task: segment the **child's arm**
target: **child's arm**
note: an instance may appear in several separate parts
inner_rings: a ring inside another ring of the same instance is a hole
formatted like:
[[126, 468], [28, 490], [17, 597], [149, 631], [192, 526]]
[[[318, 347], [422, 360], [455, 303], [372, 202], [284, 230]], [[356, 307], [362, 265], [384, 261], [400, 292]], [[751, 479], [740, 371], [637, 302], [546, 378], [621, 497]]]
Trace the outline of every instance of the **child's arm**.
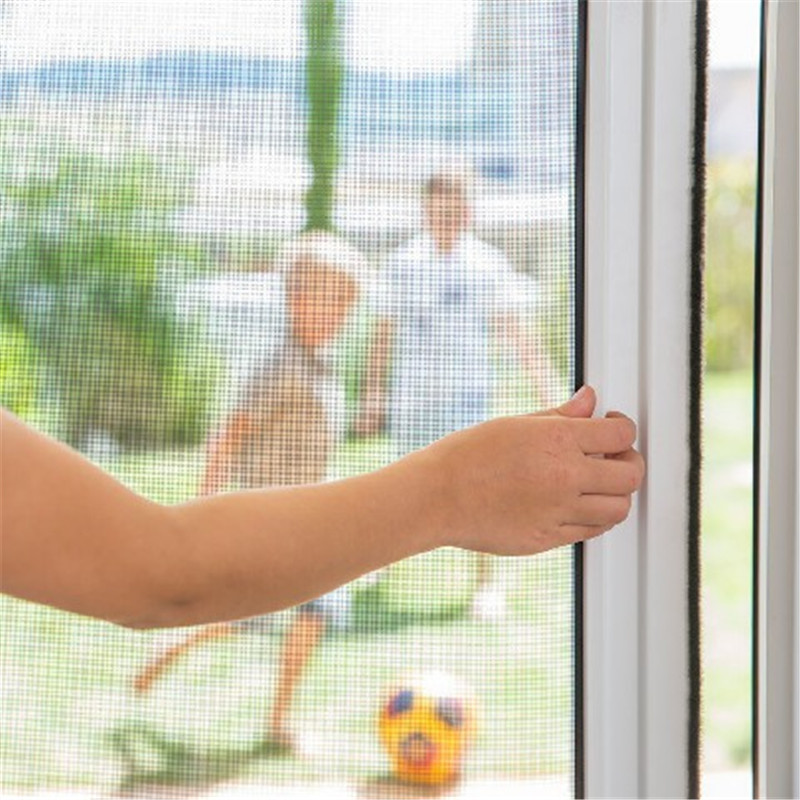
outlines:
[[369, 436], [380, 432], [384, 426], [387, 408], [387, 391], [390, 357], [396, 332], [394, 323], [389, 317], [380, 317], [376, 322], [368, 353], [364, 377], [361, 406], [353, 425], [354, 434], [361, 436]]
[[35, 432], [7, 412], [2, 412], [2, 590], [6, 593], [134, 627], [167, 627], [241, 618], [294, 605], [392, 561], [446, 544], [502, 554], [533, 553], [600, 534], [625, 518], [644, 471], [641, 458], [632, 447], [636, 428], [628, 418], [587, 419], [595, 405], [591, 390], [548, 416], [520, 416], [495, 420], [452, 435], [381, 470], [358, 477], [320, 485], [224, 494], [170, 507], [154, 504], [130, 491], [69, 448]]
[[241, 447], [244, 440], [249, 434], [249, 417], [244, 411], [236, 411], [228, 418], [220, 431], [212, 437], [208, 445], [206, 463], [200, 485], [199, 494], [203, 496], [213, 494], [221, 490], [230, 480], [230, 466], [235, 455]]
[[518, 315], [509, 312], [497, 317], [494, 321], [495, 331], [522, 368], [527, 379], [535, 389], [537, 398], [543, 406], [547, 407], [559, 397], [563, 397], [563, 387], [564, 383], [551, 359], [550, 354], [541, 345], [537, 338], [528, 332]]

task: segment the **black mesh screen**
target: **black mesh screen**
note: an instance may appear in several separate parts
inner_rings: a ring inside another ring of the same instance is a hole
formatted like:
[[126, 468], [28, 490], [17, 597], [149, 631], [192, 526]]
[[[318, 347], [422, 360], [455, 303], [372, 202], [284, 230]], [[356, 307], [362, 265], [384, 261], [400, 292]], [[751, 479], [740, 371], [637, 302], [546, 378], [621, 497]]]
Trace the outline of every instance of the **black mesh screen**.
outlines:
[[[498, 414], [532, 411], [564, 400], [574, 384], [575, 243], [578, 3], [567, 0], [226, 1], [186, 0], [7, 0], [0, 10], [0, 400], [24, 420], [80, 450], [135, 490], [163, 503], [178, 503], [198, 494], [339, 478], [377, 467], [450, 432]], [[233, 625], [136, 633], [1, 596], [0, 789], [9, 796], [41, 791], [179, 796], [257, 792], [272, 797], [427, 796], [439, 784], [466, 797], [511, 790], [515, 796], [570, 795], [573, 783], [573, 556], [567, 551], [516, 562], [443, 549], [393, 566], [298, 609]]]

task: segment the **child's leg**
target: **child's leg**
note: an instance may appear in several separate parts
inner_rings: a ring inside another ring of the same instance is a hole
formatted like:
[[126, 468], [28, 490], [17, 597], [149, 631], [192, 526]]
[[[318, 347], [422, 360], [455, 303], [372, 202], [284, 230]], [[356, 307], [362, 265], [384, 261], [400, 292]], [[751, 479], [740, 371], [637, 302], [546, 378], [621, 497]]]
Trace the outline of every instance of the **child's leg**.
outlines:
[[140, 694], [148, 692], [156, 681], [173, 665], [194, 647], [204, 642], [224, 637], [232, 632], [233, 628], [228, 622], [208, 626], [193, 632], [183, 641], [171, 647], [147, 665], [135, 678], [133, 682], [134, 691]]
[[485, 553], [477, 553], [477, 584], [476, 588], [478, 592], [489, 585], [491, 581], [491, 576], [492, 572], [490, 556]]
[[269, 739], [291, 747], [291, 738], [287, 726], [287, 719], [297, 687], [327, 627], [327, 616], [307, 605], [301, 608], [295, 616], [285, 636], [279, 666], [275, 695], [268, 734]]
[[506, 603], [505, 590], [493, 574], [492, 556], [485, 553], [476, 554], [477, 562], [477, 577], [475, 589], [472, 599], [472, 617], [479, 620], [496, 620], [505, 617]]
[[[227, 420], [219, 432], [210, 439], [207, 448], [206, 463], [199, 490], [199, 495], [208, 495], [217, 492], [228, 482], [233, 459], [237, 453], [245, 436], [248, 432], [250, 422], [248, 416], [242, 412], [234, 412]], [[152, 661], [134, 678], [133, 685], [134, 691], [141, 694], [148, 692], [156, 681], [174, 664], [194, 647], [207, 641], [229, 635], [233, 627], [226, 623], [204, 627], [191, 633], [180, 643], [171, 647]]]

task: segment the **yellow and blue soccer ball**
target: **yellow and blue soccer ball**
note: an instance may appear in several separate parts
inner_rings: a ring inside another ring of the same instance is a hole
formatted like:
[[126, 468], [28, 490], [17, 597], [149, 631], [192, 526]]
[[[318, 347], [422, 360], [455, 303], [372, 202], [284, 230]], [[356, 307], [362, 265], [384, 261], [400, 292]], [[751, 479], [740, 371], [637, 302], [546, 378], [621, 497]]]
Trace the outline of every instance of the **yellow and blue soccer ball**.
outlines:
[[460, 681], [440, 673], [431, 673], [404, 680], [389, 692], [381, 710], [379, 722], [380, 737], [392, 763], [394, 777], [403, 782], [436, 786], [456, 782], [460, 778], [465, 753], [474, 733], [475, 718], [474, 705], [471, 694]]

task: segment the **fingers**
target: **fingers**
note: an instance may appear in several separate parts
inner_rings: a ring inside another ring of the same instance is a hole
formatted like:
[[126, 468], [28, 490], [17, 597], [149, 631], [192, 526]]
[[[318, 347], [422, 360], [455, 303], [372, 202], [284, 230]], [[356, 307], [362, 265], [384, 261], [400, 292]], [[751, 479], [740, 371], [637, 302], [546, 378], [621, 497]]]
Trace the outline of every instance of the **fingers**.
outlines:
[[589, 386], [583, 386], [572, 398], [554, 410], [559, 415], [572, 418], [587, 418], [591, 417], [595, 410], [597, 399], [596, 394], [593, 388]]
[[597, 399], [595, 391], [591, 386], [584, 386], [567, 401], [560, 406], [533, 413], [525, 416], [549, 417], [547, 416], [560, 416], [570, 418], [587, 418], [591, 417], [595, 410]]
[[562, 525], [559, 529], [559, 537], [562, 544], [566, 545], [573, 544], [594, 538], [608, 531], [613, 526], [598, 526], [576, 525]]
[[626, 519], [630, 511], [632, 500], [630, 495], [584, 495], [577, 500], [569, 511], [569, 518], [565, 520], [565, 524], [570, 524], [586, 526], [601, 526], [610, 527], [620, 523]]
[[645, 470], [644, 459], [636, 450], [630, 449], [622, 453], [602, 459], [586, 459], [580, 485], [581, 490], [584, 494], [609, 495], [627, 495], [639, 489], [643, 480]]
[[632, 420], [622, 414], [614, 417], [587, 419], [577, 419], [569, 423], [575, 426], [577, 442], [585, 454], [601, 454], [606, 455], [624, 453], [632, 447], [636, 439], [636, 425]]

